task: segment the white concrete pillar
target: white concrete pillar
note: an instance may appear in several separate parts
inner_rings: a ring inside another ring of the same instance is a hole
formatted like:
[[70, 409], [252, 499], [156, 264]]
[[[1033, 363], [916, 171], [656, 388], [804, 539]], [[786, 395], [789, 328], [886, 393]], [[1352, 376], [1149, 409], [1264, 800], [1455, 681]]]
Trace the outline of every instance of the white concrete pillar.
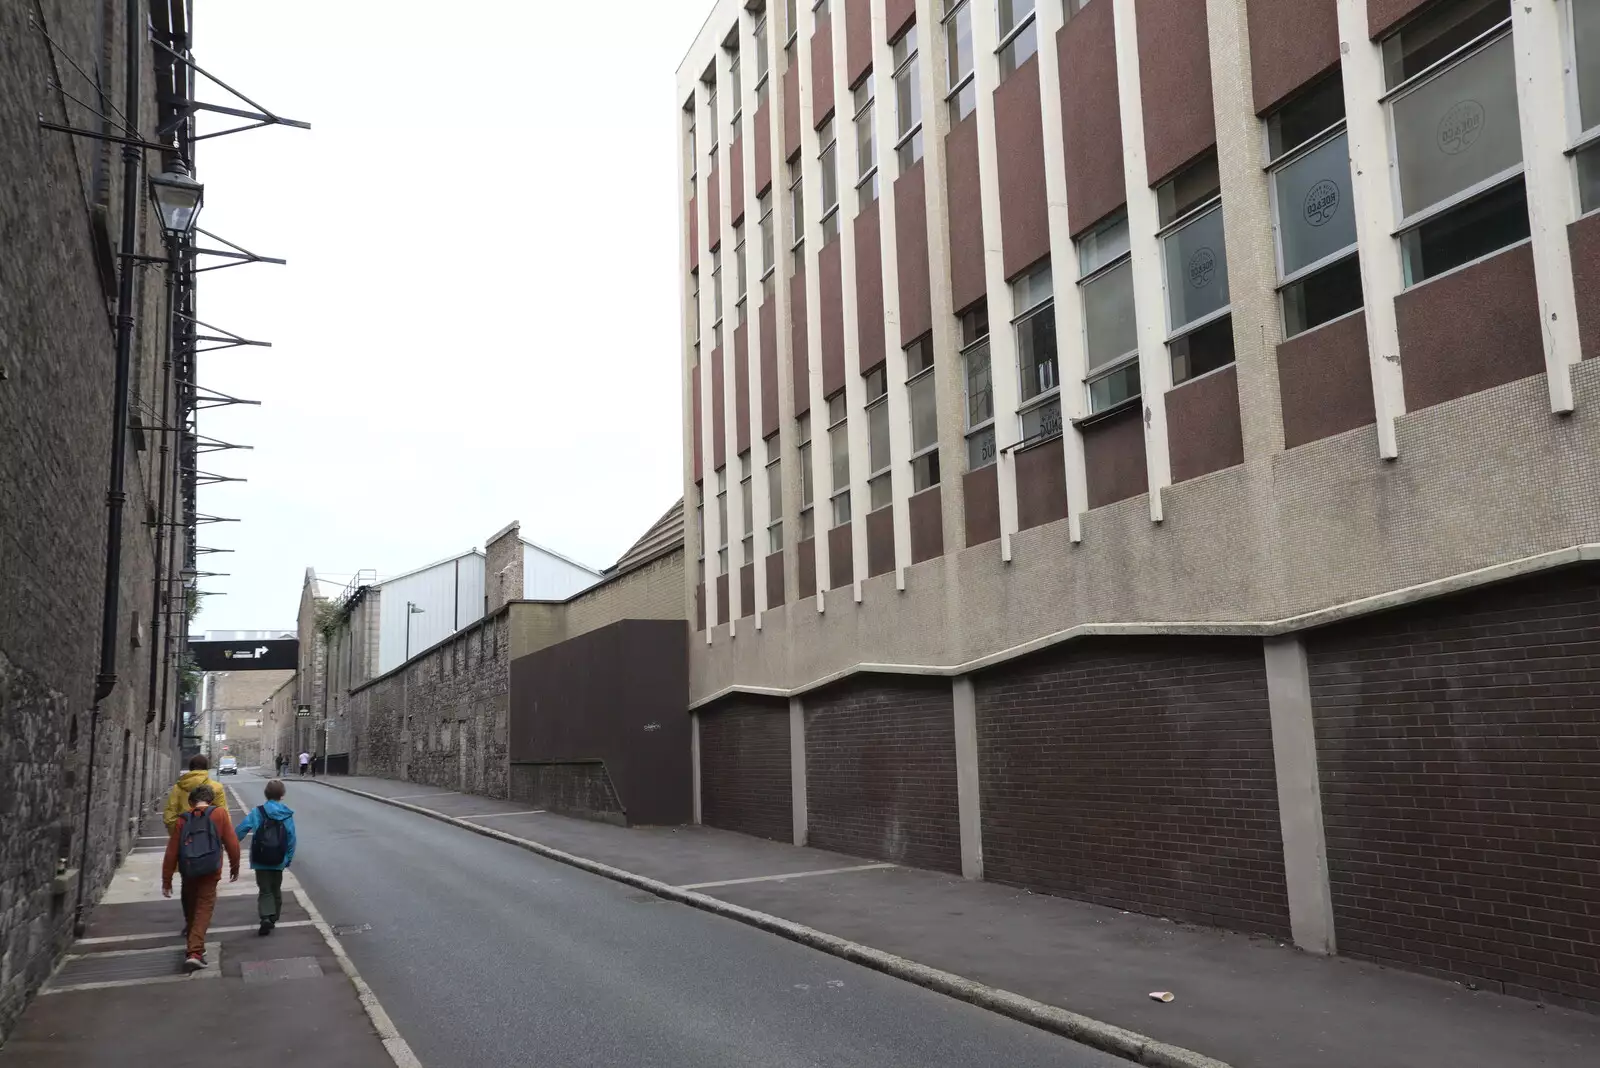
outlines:
[[815, 30], [815, 12], [806, 0], [797, 3], [798, 34], [796, 52], [800, 140], [800, 160], [803, 178], [805, 293], [813, 477], [814, 557], [816, 581], [816, 611], [824, 612], [831, 579], [829, 535], [833, 525], [832, 498], [835, 488], [832, 470], [828, 411], [825, 397], [821, 350], [820, 253], [822, 242], [820, 144], [816, 129], [813, 97], [811, 39]]
[[737, 383], [735, 348], [737, 285], [733, 224], [732, 167], [732, 144], [735, 132], [729, 121], [738, 103], [723, 92], [731, 86], [731, 58], [727, 49], [719, 44], [716, 49], [715, 67], [719, 98], [716, 135], [717, 143], [717, 167], [719, 179], [718, 218], [712, 221], [720, 246], [722, 269], [721, 285], [723, 313], [722, 327], [723, 397], [725, 415], [723, 432], [726, 466], [728, 530], [726, 534], [728, 560], [725, 572], [729, 589], [728, 637], [736, 637], [737, 621], [742, 614], [739, 574], [744, 561], [741, 528], [743, 496], [737, 439]]
[[1353, 198], [1380, 458], [1398, 458], [1395, 420], [1406, 411], [1394, 298], [1405, 288], [1398, 244], [1392, 235], [1398, 223], [1392, 185], [1388, 119], [1381, 99], [1385, 92], [1381, 48], [1369, 39], [1368, 0], [1338, 0], [1338, 17]]
[[1160, 243], [1156, 236], [1160, 227], [1157, 196], [1149, 184], [1144, 130], [1136, 0], [1113, 0], [1128, 224], [1139, 346], [1139, 363], [1144, 420], [1150, 517], [1156, 523], [1164, 518], [1163, 491], [1172, 483], [1165, 398], [1171, 386], [1171, 365], [1166, 343], [1166, 299]]
[[715, 317], [710, 248], [713, 222], [709, 208], [709, 190], [710, 154], [701, 148], [713, 125], [705, 85], [697, 79], [695, 84], [696, 138], [696, 232], [690, 239], [697, 242], [700, 316], [700, 334], [697, 366], [693, 372], [699, 376], [701, 412], [702, 492], [704, 543], [701, 548], [705, 563], [702, 590], [705, 626], [704, 641], [710, 646], [717, 621], [716, 576], [718, 564], [716, 553], [721, 540], [716, 501], [714, 466], [714, 377], [712, 373], [710, 355], [714, 347], [711, 330]]
[[1306, 651], [1298, 636], [1265, 640], [1264, 650], [1291, 931], [1296, 945], [1307, 952], [1328, 955], [1335, 953], [1335, 932], [1328, 869]]
[[1563, 24], [1567, 5], [1550, 0], [1525, 0], [1511, 5], [1513, 41], [1529, 220], [1551, 410], [1555, 413], [1570, 413], [1574, 408], [1571, 368], [1581, 360], [1575, 290], [1567, 227], [1578, 215], [1571, 164], [1565, 153], [1568, 142], [1567, 107], [1563, 106], [1569, 85], [1566, 69]]
[[805, 723], [803, 701], [798, 697], [791, 697], [789, 701], [790, 748], [791, 770], [791, 796], [793, 831], [793, 841], [796, 846], [807, 845], [808, 829]]
[[968, 879], [979, 880], [983, 878], [983, 862], [979, 775], [974, 686], [971, 676], [959, 676], [952, 681], [952, 685], [960, 842], [963, 876]]
[[[765, 467], [772, 458], [762, 431], [762, 345], [760, 317], [764, 304], [762, 281], [760, 213], [756, 187], [755, 137], [757, 109], [756, 14], [741, 8], [739, 37], [742, 79], [743, 191], [746, 264], [748, 387], [745, 399], [749, 413], [751, 436], [752, 553], [749, 562], [754, 565], [753, 627], [761, 631], [767, 606], [766, 559], [768, 552], [767, 527], [771, 520], [773, 504], [769, 499]], [[772, 85], [770, 56], [772, 32], [769, 20], [769, 96]]]

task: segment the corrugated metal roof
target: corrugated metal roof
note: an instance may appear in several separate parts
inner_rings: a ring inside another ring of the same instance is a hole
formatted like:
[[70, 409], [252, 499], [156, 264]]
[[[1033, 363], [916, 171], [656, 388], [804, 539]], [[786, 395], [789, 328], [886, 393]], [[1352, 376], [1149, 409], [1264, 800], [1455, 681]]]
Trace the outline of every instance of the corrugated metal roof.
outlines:
[[681, 498], [636, 541], [606, 573], [612, 574], [627, 570], [669, 549], [681, 546], [684, 540], [684, 500]]

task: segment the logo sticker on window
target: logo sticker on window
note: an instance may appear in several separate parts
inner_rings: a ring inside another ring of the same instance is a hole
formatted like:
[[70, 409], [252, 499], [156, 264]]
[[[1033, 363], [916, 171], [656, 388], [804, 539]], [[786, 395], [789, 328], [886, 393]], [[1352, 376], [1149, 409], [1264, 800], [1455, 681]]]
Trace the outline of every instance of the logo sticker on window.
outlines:
[[1485, 109], [1478, 102], [1469, 99], [1460, 102], [1445, 113], [1438, 126], [1437, 137], [1440, 150], [1448, 155], [1456, 155], [1471, 147], [1478, 139], [1484, 128], [1486, 117]]
[[1314, 227], [1320, 227], [1331, 221], [1338, 211], [1340, 205], [1341, 195], [1340, 187], [1331, 180], [1324, 179], [1315, 183], [1307, 193], [1303, 206], [1304, 216], [1308, 224]]
[[1193, 288], [1201, 289], [1211, 284], [1215, 276], [1217, 264], [1215, 253], [1208, 247], [1202, 247], [1191, 256], [1188, 263], [1188, 282]]

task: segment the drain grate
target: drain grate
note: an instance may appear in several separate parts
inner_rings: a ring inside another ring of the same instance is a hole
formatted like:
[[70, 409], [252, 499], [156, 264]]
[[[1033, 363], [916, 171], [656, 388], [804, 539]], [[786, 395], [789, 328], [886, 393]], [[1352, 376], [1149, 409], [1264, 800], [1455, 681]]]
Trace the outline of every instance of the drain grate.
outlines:
[[247, 983], [271, 981], [275, 980], [316, 978], [324, 974], [315, 957], [296, 957], [270, 960], [245, 962], [241, 964], [242, 979]]
[[368, 932], [372, 930], [370, 923], [362, 923], [360, 924], [348, 924], [334, 925], [332, 929], [335, 935], [343, 936]]
[[69, 956], [41, 992], [47, 994], [112, 986], [128, 986], [218, 977], [220, 970], [220, 943], [208, 942], [206, 948], [209, 967], [191, 976], [182, 969], [184, 956], [181, 947], [163, 947]]

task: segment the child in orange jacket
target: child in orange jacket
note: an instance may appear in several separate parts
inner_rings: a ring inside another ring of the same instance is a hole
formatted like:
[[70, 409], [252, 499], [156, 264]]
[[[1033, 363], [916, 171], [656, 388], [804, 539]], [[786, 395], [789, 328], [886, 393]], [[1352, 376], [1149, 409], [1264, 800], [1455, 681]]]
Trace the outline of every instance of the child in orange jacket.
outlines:
[[225, 853], [230, 867], [229, 882], [237, 881], [240, 864], [240, 844], [226, 812], [213, 804], [215, 794], [210, 786], [202, 784], [189, 792], [189, 811], [174, 824], [165, 852], [162, 869], [162, 892], [164, 897], [172, 897], [172, 876], [176, 870], [183, 877], [181, 895], [185, 918], [186, 954], [185, 971], [193, 972], [208, 965], [204, 955], [206, 937], [214, 910]]

